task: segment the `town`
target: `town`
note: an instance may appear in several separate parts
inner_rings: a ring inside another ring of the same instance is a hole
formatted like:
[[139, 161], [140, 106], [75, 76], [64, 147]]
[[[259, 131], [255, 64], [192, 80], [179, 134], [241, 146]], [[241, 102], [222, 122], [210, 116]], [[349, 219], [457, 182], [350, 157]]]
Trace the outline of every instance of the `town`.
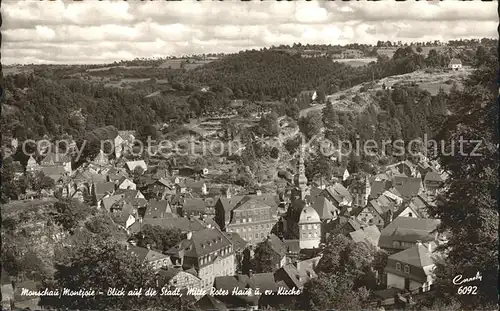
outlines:
[[[436, 309], [434, 302], [450, 293], [456, 296], [461, 285], [451, 284], [455, 272], [481, 292], [477, 299], [494, 296], [496, 251], [489, 249], [497, 244], [493, 190], [498, 169], [498, 141], [484, 133], [496, 117], [485, 117], [498, 89], [488, 84], [498, 65], [498, 39], [484, 39], [418, 42], [378, 42], [373, 45], [284, 45], [232, 54], [215, 53], [174, 58], [139, 59], [106, 65], [15, 65], [3, 68], [5, 88], [2, 109], [2, 307], [8, 310], [32, 309], [293, 310], [369, 310]], [[486, 254], [470, 267], [456, 258], [467, 250], [456, 245], [479, 245], [478, 254]], [[461, 135], [461, 124], [468, 128], [467, 141], [483, 137], [485, 144], [453, 148]], [[34, 295], [63, 289], [73, 295]], [[434, 138], [435, 148], [422, 144], [422, 137]], [[463, 186], [465, 176], [478, 183]], [[84, 299], [87, 291], [96, 297]], [[365, 147], [353, 152], [357, 143]], [[470, 156], [477, 151], [481, 158]]]

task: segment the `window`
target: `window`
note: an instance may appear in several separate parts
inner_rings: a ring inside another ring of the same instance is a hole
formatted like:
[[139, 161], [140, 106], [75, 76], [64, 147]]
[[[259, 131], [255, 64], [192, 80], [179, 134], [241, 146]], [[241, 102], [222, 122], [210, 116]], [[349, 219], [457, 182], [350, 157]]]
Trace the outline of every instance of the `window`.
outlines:
[[248, 219], [248, 222], [252, 222], [252, 218], [250, 216]]
[[410, 269], [409, 265], [405, 265], [404, 269], [404, 273], [409, 274], [410, 273]]
[[259, 234], [257, 233], [255, 233], [255, 237], [256, 239], [259, 238]]
[[246, 220], [248, 219], [244, 218], [242, 219], [243, 223], [246, 223]]
[[396, 263], [396, 269], [397, 271], [401, 271], [401, 263], [397, 262], [399, 263]]
[[312, 229], [312, 225], [310, 224], [308, 224], [307, 227], [308, 230]]

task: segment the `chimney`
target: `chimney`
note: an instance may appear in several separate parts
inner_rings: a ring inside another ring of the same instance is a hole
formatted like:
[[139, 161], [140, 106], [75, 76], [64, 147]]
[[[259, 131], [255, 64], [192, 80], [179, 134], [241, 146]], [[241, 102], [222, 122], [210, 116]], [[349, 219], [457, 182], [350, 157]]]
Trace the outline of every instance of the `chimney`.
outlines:
[[428, 242], [427, 248], [429, 253], [432, 253], [432, 249], [431, 242]]
[[192, 232], [188, 232], [187, 235], [187, 240], [191, 240], [192, 236]]

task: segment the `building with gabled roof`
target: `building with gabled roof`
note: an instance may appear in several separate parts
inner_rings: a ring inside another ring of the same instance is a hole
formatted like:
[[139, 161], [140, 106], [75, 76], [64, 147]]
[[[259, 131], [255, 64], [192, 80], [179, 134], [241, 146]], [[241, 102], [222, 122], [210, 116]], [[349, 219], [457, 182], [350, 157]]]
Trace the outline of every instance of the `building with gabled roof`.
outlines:
[[328, 199], [321, 195], [319, 195], [314, 201], [311, 206], [315, 209], [319, 216], [322, 221], [329, 220], [333, 220], [337, 218], [339, 213], [339, 209], [332, 204]]
[[462, 69], [462, 63], [460, 59], [456, 58], [452, 58], [449, 63], [447, 67], [453, 70], [458, 70]]
[[187, 238], [166, 252], [170, 255], [174, 263], [179, 265], [186, 269], [193, 268], [198, 272], [198, 276], [202, 279], [202, 284], [203, 288], [210, 288], [214, 282], [215, 277], [222, 276], [229, 276], [235, 274], [235, 264], [234, 249], [231, 240], [218, 228], [208, 228], [193, 232], [188, 232]]
[[100, 206], [100, 202], [105, 196], [113, 194], [115, 190], [115, 184], [111, 182], [96, 182], [92, 184], [92, 188], [91, 192], [95, 204], [98, 204], [98, 208]]
[[437, 219], [420, 218], [404, 217], [399, 217], [395, 219], [386, 227], [381, 231], [381, 235], [379, 241], [379, 247], [390, 252], [397, 252], [413, 246], [418, 241], [425, 242], [438, 240], [438, 234], [436, 230], [441, 221]]
[[134, 245], [127, 245], [127, 252], [132, 256], [136, 256], [140, 261], [144, 263], [148, 263], [155, 269], [159, 269], [163, 267], [168, 267], [168, 266], [172, 267], [172, 263], [169, 256], [163, 254], [159, 252], [152, 250], [148, 247], [147, 248], [141, 247]]
[[433, 242], [422, 243], [421, 241], [417, 241], [413, 246], [402, 251], [394, 254], [388, 257], [386, 267], [384, 271], [386, 274], [388, 288], [391, 287], [412, 291], [418, 290], [422, 292], [428, 291], [435, 280], [434, 270], [435, 268], [435, 259], [440, 255], [435, 253], [437, 245]]
[[353, 241], [357, 243], [359, 242], [378, 248], [378, 244], [380, 236], [380, 232], [377, 226], [373, 225], [371, 226], [367, 226], [357, 230], [349, 233], [348, 237], [350, 237]]
[[166, 200], [159, 200], [153, 199], [148, 201], [145, 212], [143, 218], [160, 218], [173, 217], [173, 215], [169, 202]]
[[146, 172], [148, 167], [145, 161], [143, 160], [138, 160], [136, 161], [127, 161], [125, 164], [127, 168], [130, 172], [134, 172], [134, 170], [138, 167], [139, 167], [144, 171], [142, 172]]
[[246, 196], [242, 198], [230, 212], [230, 220], [224, 229], [228, 232], [237, 232], [243, 239], [252, 244], [256, 244], [264, 240], [270, 233], [277, 221], [273, 216], [272, 207], [256, 196]]
[[45, 157], [41, 160], [40, 164], [43, 166], [61, 166], [66, 172], [70, 173], [72, 172], [71, 163], [72, 160], [70, 156], [65, 153], [54, 152], [50, 152], [45, 155]]

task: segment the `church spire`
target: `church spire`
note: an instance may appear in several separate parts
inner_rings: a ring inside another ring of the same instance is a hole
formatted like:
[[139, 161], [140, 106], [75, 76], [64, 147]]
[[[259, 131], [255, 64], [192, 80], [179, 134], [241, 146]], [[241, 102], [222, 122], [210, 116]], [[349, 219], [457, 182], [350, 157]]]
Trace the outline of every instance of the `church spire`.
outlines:
[[297, 173], [295, 177], [295, 185], [297, 189], [298, 189], [300, 193], [300, 197], [302, 200], [305, 198], [307, 185], [307, 178], [305, 175], [305, 166], [304, 161], [305, 147], [306, 146], [302, 145], [300, 147], [298, 163], [298, 168]]

